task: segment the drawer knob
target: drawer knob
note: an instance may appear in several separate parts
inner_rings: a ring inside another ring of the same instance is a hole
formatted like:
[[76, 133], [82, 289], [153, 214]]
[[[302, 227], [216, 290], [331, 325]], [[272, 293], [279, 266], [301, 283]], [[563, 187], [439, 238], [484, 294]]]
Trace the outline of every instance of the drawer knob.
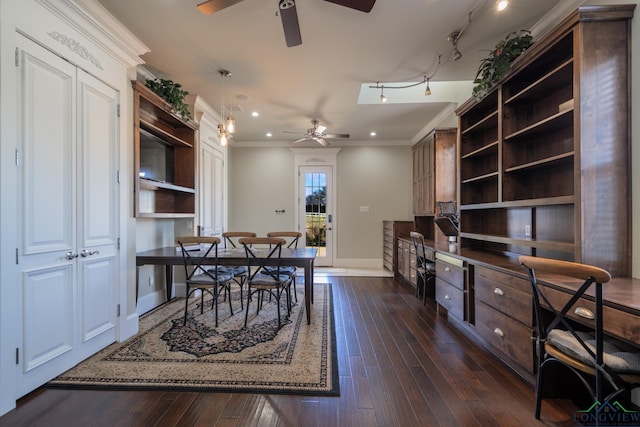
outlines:
[[446, 266], [448, 267], [445, 267], [444, 271], [446, 272], [450, 272], [451, 271], [450, 267]]
[[497, 287], [494, 290], [494, 294], [501, 296], [505, 295], [504, 294], [504, 291], [501, 289]]
[[504, 336], [504, 332], [499, 328], [495, 328], [494, 331], [494, 332], [497, 336], [502, 337]]
[[450, 294], [449, 296], [448, 294], [444, 296], [445, 300], [451, 300]]
[[585, 308], [581, 307], [577, 307], [574, 311], [575, 314], [581, 317], [592, 320], [595, 318], [593, 312]]

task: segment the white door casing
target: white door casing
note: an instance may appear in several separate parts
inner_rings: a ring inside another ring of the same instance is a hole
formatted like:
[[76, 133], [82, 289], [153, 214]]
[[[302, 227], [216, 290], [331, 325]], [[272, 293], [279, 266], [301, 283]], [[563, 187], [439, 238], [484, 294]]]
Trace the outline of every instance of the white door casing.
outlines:
[[18, 361], [19, 377], [17, 395], [22, 396], [115, 340], [118, 281], [117, 233], [118, 227], [118, 190], [116, 174], [118, 132], [117, 111], [118, 93], [49, 51], [23, 37], [18, 37], [20, 77], [17, 97], [20, 122], [19, 149], [21, 156], [18, 185], [18, 215], [21, 234], [19, 253], [19, 312], [21, 342]]
[[[334, 234], [333, 227], [333, 166], [300, 166], [299, 171], [299, 209], [298, 227], [302, 234], [302, 245], [308, 247], [315, 247], [317, 251], [315, 265], [322, 266], [333, 266], [333, 238]], [[318, 199], [318, 194], [324, 192], [320, 202]], [[313, 207], [308, 211], [309, 205]]]
[[201, 141], [200, 160], [200, 172], [201, 180], [200, 187], [201, 199], [200, 226], [208, 234], [220, 236], [224, 230], [224, 187], [225, 189], [224, 153], [216, 149], [205, 139]]

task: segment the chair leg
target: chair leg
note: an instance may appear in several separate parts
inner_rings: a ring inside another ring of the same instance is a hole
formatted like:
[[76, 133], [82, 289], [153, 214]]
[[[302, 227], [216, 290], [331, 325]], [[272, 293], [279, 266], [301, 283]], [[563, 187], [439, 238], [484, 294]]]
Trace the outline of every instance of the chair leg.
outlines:
[[542, 396], [543, 378], [543, 370], [544, 364], [540, 364], [538, 370], [535, 392], [536, 396], [535, 397], [536, 400], [535, 405], [535, 417], [538, 421], [540, 419], [541, 405]]
[[247, 326], [249, 309], [250, 305], [251, 297], [251, 288], [252, 287], [248, 286], [247, 299], [247, 307], [245, 313], [245, 319], [244, 328], [248, 327]]
[[189, 294], [190, 294], [189, 290], [189, 286], [187, 283], [186, 291], [185, 304], [184, 315], [183, 326], [186, 325], [187, 319], [188, 310], [188, 306]]

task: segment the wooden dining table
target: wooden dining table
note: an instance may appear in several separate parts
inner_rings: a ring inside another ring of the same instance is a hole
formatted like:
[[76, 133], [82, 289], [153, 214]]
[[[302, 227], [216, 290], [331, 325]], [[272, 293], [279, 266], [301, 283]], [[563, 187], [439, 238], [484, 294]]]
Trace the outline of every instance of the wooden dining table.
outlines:
[[[310, 306], [313, 302], [313, 287], [314, 265], [317, 249], [313, 248], [282, 248], [280, 260], [281, 265], [300, 267], [304, 270], [304, 288], [307, 323], [311, 322]], [[172, 300], [173, 274], [173, 267], [177, 265], [183, 265], [182, 253], [173, 246], [142, 251], [136, 254], [136, 267], [147, 265], [165, 265], [165, 286], [167, 301]], [[243, 248], [218, 248], [218, 264], [222, 266], [246, 266], [248, 262], [252, 265], [256, 262], [248, 260]], [[205, 265], [214, 263], [214, 258], [211, 254], [204, 261]], [[275, 265], [279, 262], [277, 257], [266, 261], [268, 265]], [[190, 251], [191, 255], [197, 258], [200, 251]], [[139, 292], [136, 285], [136, 300]]]

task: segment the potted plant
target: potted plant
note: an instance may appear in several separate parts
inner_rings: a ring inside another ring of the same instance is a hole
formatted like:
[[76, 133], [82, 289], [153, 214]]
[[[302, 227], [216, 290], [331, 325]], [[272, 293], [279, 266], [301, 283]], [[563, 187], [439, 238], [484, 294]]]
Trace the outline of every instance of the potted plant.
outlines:
[[167, 101], [173, 108], [175, 113], [181, 116], [184, 120], [188, 121], [191, 120], [191, 114], [187, 105], [184, 100], [188, 92], [183, 90], [181, 85], [172, 81], [173, 80], [155, 78], [154, 80], [148, 79], [145, 82], [145, 86], [147, 87]]
[[502, 41], [500, 41], [490, 53], [488, 57], [482, 60], [474, 80], [473, 97], [478, 98], [482, 98], [493, 86], [498, 81], [506, 74], [514, 60], [518, 57], [533, 44], [533, 39], [529, 31], [525, 30], [518, 32], [512, 32]]

